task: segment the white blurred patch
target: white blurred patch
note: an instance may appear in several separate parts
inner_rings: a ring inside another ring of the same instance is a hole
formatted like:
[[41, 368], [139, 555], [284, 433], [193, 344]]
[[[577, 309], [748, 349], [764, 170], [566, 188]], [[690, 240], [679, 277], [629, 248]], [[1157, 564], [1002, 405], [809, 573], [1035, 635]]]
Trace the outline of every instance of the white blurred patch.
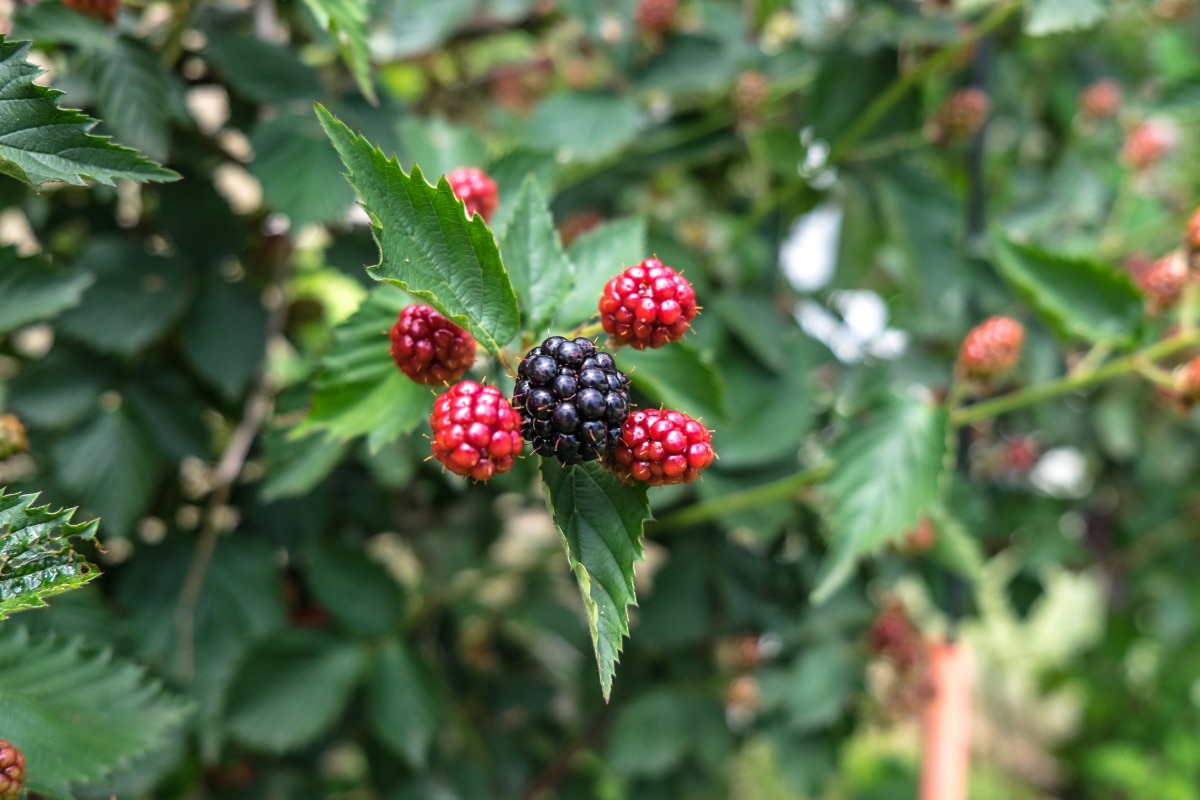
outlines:
[[215, 84], [190, 88], [186, 95], [186, 106], [202, 132], [208, 135], [214, 135], [223, 127], [230, 117], [230, 105], [229, 96], [224, 88]]
[[1088, 472], [1086, 458], [1082, 452], [1072, 447], [1059, 447], [1048, 451], [1042, 456], [1030, 474], [1030, 480], [1034, 487], [1045, 494], [1062, 498], [1076, 498], [1085, 496], [1090, 492], [1092, 480]]
[[908, 336], [903, 331], [887, 328], [888, 311], [885, 303], [879, 295], [867, 290], [850, 290], [833, 293], [829, 303], [836, 313], [812, 300], [802, 300], [796, 307], [795, 316], [804, 331], [825, 344], [839, 360], [849, 363], [861, 361], [867, 357], [891, 360], [903, 354], [908, 342]]
[[827, 203], [798, 218], [794, 223], [780, 250], [780, 264], [785, 277], [794, 290], [800, 292], [812, 292], [826, 285], [832, 278], [835, 272], [843, 214], [841, 206]]

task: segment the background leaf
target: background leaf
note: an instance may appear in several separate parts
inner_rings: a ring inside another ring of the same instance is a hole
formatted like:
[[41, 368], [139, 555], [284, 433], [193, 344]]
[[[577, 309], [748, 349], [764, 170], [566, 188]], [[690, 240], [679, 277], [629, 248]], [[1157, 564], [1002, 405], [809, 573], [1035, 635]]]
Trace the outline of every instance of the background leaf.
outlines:
[[377, 736], [395, 752], [413, 766], [424, 766], [429, 748], [440, 727], [444, 724], [442, 699], [434, 688], [433, 681], [416, 654], [401, 642], [390, 640], [381, 647], [375, 667], [367, 687], [368, 717]]
[[633, 577], [635, 562], [642, 559], [641, 535], [644, 522], [651, 518], [645, 486], [627, 487], [595, 461], [566, 468], [551, 459], [542, 459], [541, 471], [548, 493], [548, 505], [561, 536], [569, 564], [575, 573], [583, 599], [605, 699], [609, 697], [618, 654], [629, 631], [628, 605], [635, 604]]
[[315, 540], [306, 550], [308, 583], [316, 599], [342, 624], [357, 634], [372, 637], [381, 636], [399, 624], [403, 610], [403, 594], [397, 582], [380, 563], [368, 557], [362, 549], [339, 541], [320, 542]]
[[143, 669], [113, 657], [108, 651], [85, 648], [80, 642], [63, 640], [52, 636], [33, 636], [20, 626], [0, 625], [0, 737], [14, 743], [26, 755], [27, 789], [60, 798], [72, 797], [71, 783], [94, 781], [161, 745], [163, 738], [177, 728], [184, 718], [184, 705], [166, 695], [157, 683], [147, 680]]
[[567, 160], [596, 161], [620, 151], [636, 137], [640, 126], [638, 108], [629, 97], [601, 92], [572, 92], [550, 96], [540, 104], [529, 121], [526, 138], [534, 147], [558, 152]]
[[293, 227], [298, 229], [310, 224], [330, 222], [344, 217], [352, 207], [355, 198], [353, 190], [342, 177], [342, 166], [337, 154], [310, 114], [282, 114], [275, 118], [256, 125], [251, 134], [251, 143], [256, 155], [250, 166], [252, 172], [262, 183], [264, 201], [273, 209], [288, 216]]
[[363, 95], [374, 104], [377, 100], [370, 73], [369, 52], [366, 29], [369, 9], [369, 0], [305, 0], [306, 4], [334, 40], [344, 61], [350, 69]]
[[137, 149], [150, 158], [162, 161], [168, 152], [169, 78], [159, 55], [142, 41], [129, 36], [118, 36], [112, 50], [101, 55], [96, 84], [97, 98], [106, 128], [110, 129], [119, 143]]
[[606, 282], [628, 267], [641, 263], [647, 256], [645, 219], [639, 217], [611, 221], [579, 237], [568, 250], [568, 257], [575, 266], [577, 276], [574, 290], [564, 302], [554, 318], [562, 328], [570, 328], [598, 314], [598, 302]]
[[247, 389], [259, 366], [266, 346], [267, 313], [256, 294], [244, 284], [234, 284], [223, 281], [212, 281], [202, 288], [183, 325], [182, 350], [187, 360], [203, 378], [229, 399], [236, 399]]
[[113, 144], [105, 138], [88, 134], [97, 121], [78, 111], [58, 107], [58, 99], [63, 92], [33, 83], [42, 70], [25, 60], [31, 47], [29, 42], [0, 41], [0, 94], [14, 111], [0, 116], [0, 172], [37, 186], [52, 179], [83, 186], [85, 177], [110, 185], [117, 179], [140, 181], [172, 181], [180, 178], [177, 174], [143, 157], [134, 150]]
[[382, 152], [318, 106], [318, 116], [350, 172], [349, 178], [375, 222], [373, 227], [382, 252], [381, 264], [368, 270], [377, 280], [389, 280], [420, 297], [459, 324], [469, 329], [482, 346], [495, 354], [516, 335], [520, 324], [516, 299], [491, 232], [479, 216], [467, 220], [462, 205], [443, 178], [436, 188], [427, 184], [417, 166], [407, 176], [394, 159], [386, 159]]
[[100, 575], [95, 567], [72, 549], [69, 538], [95, 539], [98, 521], [70, 524], [75, 509], [51, 510], [49, 505], [34, 507], [38, 494], [5, 494], [0, 489], [0, 621], [20, 610], [45, 606], [45, 598], [83, 585]]
[[1092, 341], [1113, 340], [1123, 343], [1131, 343], [1142, 318], [1143, 298], [1128, 277], [1098, 262], [1055, 254], [997, 237], [994, 241], [995, 264], [1002, 275], [1045, 320], [1064, 337]]
[[1030, 0], [1030, 10], [1025, 22], [1025, 32], [1032, 36], [1041, 36], [1089, 28], [1101, 22], [1109, 13], [1108, 0]]
[[629, 376], [635, 389], [666, 408], [680, 411], [694, 418], [703, 420], [710, 428], [726, 417], [725, 400], [725, 386], [711, 359], [699, 350], [683, 342], [677, 342], [661, 348], [641, 350], [623, 349], [617, 354], [617, 366]]
[[812, 596], [815, 603], [823, 602], [851, 577], [854, 564], [862, 557], [879, 551], [888, 543], [897, 541], [937, 502], [945, 452], [947, 419], [945, 409], [916, 399], [895, 396], [866, 423], [847, 434], [834, 452], [835, 471], [824, 488], [832, 501], [829, 523], [831, 545]]
[[524, 327], [539, 336], [574, 285], [574, 267], [564, 253], [543, 193], [531, 175], [523, 183], [511, 218], [500, 242], [500, 247], [508, 273], [524, 311]]
[[318, 72], [298, 58], [297, 54], [287, 47], [252, 36], [224, 34], [210, 38], [205, 54], [233, 88], [250, 99], [263, 103], [282, 103], [293, 100], [310, 100], [320, 94], [321, 87]]
[[15, 247], [0, 247], [0, 333], [8, 332], [27, 324], [56, 316], [60, 312], [78, 305], [84, 292], [93, 283], [93, 276], [86, 272], [74, 272], [51, 267], [42, 257], [19, 257]]

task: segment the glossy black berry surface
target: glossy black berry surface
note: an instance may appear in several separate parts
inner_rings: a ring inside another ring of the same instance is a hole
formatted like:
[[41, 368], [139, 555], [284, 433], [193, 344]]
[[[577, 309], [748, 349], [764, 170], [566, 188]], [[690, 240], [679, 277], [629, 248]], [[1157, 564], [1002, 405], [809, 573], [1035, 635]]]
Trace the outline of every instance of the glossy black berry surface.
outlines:
[[629, 414], [628, 377], [617, 369], [610, 354], [598, 351], [594, 343], [586, 338], [567, 339], [554, 335], [531, 349], [520, 363], [513, 395], [513, 405], [522, 417], [524, 438], [532, 444], [534, 452], [546, 457], [553, 457], [567, 465], [604, 458], [620, 435], [621, 426]]

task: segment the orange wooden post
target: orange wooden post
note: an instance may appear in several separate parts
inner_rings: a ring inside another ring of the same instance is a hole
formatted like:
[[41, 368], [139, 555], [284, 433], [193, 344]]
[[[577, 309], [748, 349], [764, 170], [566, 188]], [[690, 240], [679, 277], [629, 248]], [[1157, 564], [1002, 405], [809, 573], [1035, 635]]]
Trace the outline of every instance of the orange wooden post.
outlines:
[[966, 650], [961, 644], [953, 642], [930, 642], [929, 647], [930, 676], [936, 693], [924, 713], [924, 753], [921, 778], [920, 800], [965, 800], [967, 796], [967, 784], [969, 753], [970, 677]]

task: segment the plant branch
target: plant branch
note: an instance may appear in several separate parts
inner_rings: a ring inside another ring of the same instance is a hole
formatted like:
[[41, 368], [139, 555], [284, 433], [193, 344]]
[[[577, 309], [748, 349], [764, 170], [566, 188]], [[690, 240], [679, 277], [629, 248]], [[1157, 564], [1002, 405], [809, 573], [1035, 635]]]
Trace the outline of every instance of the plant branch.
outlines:
[[[265, 352], [253, 388], [245, 404], [242, 418], [230, 437], [210, 479], [210, 492], [197, 541], [181, 588], [174, 615], [176, 654], [175, 670], [178, 680], [186, 685], [194, 678], [195, 629], [195, 614], [220, 531], [221, 510], [227, 505], [233, 486], [244, 466], [251, 447], [272, 409], [274, 392], [269, 379]], [[286, 287], [291, 271], [290, 256], [282, 255], [277, 260], [267, 294], [270, 309], [267, 324], [267, 346], [282, 333], [287, 317]]]
[[1059, 379], [990, 399], [968, 407], [957, 408], [952, 411], [950, 421], [953, 426], [968, 425], [1047, 400], [1097, 385], [1106, 381], [1138, 372], [1140, 365], [1170, 356], [1180, 351], [1200, 344], [1200, 332], [1192, 331], [1177, 334], [1126, 356], [1115, 360], [1091, 370], [1074, 372]]
[[690, 526], [718, 518], [727, 514], [748, 509], [771, 502], [791, 498], [799, 492], [821, 481], [831, 473], [833, 468], [832, 462], [824, 462], [806, 470], [802, 470], [774, 481], [697, 503], [670, 514], [660, 520], [651, 523], [655, 532]]

